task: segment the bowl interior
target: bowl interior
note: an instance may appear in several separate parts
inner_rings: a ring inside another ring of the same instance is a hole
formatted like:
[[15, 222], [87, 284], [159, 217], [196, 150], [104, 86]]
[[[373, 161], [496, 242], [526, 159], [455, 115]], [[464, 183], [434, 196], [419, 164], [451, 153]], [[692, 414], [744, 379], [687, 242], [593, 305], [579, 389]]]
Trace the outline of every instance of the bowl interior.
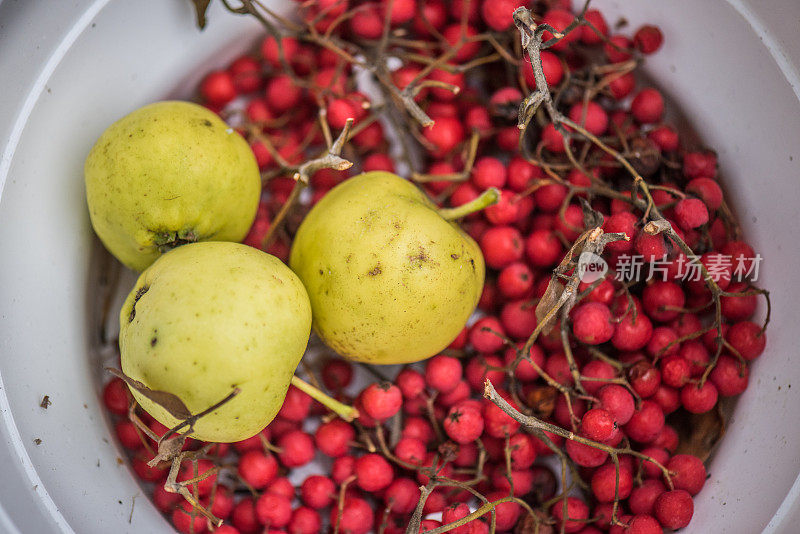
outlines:
[[[64, 16], [68, 22], [39, 65], [24, 105], [17, 109], [23, 128], [17, 145], [3, 148], [13, 154], [5, 178], [0, 214], [3, 251], [0, 255], [2, 318], [0, 325], [2, 353], [0, 396], [1, 469], [8, 482], [0, 492], [0, 532], [168, 532], [172, 529], [143, 495], [107, 422], [100, 398], [102, 370], [95, 319], [86, 316], [96, 312], [97, 289], [89, 283], [95, 243], [87, 215], [83, 185], [83, 160], [99, 134], [114, 120], [147, 103], [168, 98], [191, 98], [189, 92], [207, 71], [222, 66], [253, 45], [261, 30], [255, 21], [226, 14], [218, 1], [213, 4], [205, 32], [196, 30], [191, 3], [148, 0], [131, 9], [129, 2], [107, 1], [77, 2]], [[29, 11], [17, 15], [30, 25], [55, 15], [28, 5]], [[53, 403], [45, 410], [38, 406], [45, 394]]]

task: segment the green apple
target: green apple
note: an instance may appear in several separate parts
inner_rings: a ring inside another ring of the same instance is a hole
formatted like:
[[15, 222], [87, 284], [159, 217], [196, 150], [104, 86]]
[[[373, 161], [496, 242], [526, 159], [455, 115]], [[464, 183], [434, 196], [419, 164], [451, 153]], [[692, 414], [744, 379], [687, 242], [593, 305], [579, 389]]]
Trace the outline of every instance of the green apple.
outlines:
[[136, 270], [144, 270], [163, 252], [183, 243], [198, 241], [239, 241], [244, 238], [256, 214], [261, 190], [260, 174], [253, 154], [245, 140], [214, 113], [199, 105], [187, 102], [167, 101], [144, 106], [114, 123], [102, 134], [89, 153], [84, 168], [87, 199], [92, 225], [107, 249], [124, 264]]
[[[141, 274], [120, 311], [120, 348], [123, 373], [152, 389], [175, 394], [194, 415], [223, 399], [237, 387], [241, 390], [237, 396], [216, 410], [198, 420], [192, 437], [205, 441], [222, 442], [238, 441], [255, 435], [271, 421], [281, 407], [294, 372], [306, 348], [311, 327], [311, 309], [306, 291], [297, 276], [277, 258], [248, 246], [227, 242], [205, 242], [184, 245], [166, 253]], [[133, 390], [134, 397], [145, 410], [168, 428], [179, 422], [162, 407]]]
[[349, 179], [332, 189], [308, 214], [297, 232], [291, 252], [290, 266], [305, 284], [311, 302], [314, 328], [323, 341], [344, 357], [359, 361], [383, 364], [414, 362], [430, 357], [448, 346], [461, 331], [480, 298], [484, 279], [484, 261], [478, 245], [455, 223], [446, 219], [422, 191], [408, 181], [388, 172], [370, 172]]

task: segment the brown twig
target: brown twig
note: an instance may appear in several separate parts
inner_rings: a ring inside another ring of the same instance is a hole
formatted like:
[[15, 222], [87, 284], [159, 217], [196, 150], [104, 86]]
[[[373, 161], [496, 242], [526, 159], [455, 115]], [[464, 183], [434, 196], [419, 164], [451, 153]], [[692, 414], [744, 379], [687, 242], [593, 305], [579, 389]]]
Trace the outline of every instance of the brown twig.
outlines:
[[294, 171], [293, 177], [295, 183], [288, 198], [284, 203], [272, 222], [267, 232], [262, 239], [261, 249], [266, 251], [275, 239], [288, 214], [300, 198], [300, 193], [309, 184], [310, 178], [317, 171], [328, 168], [341, 171], [349, 168], [354, 164], [340, 156], [344, 144], [348, 139], [353, 123], [353, 119], [349, 118], [340, 134], [331, 146], [320, 156], [295, 167], [289, 166], [285, 169]]

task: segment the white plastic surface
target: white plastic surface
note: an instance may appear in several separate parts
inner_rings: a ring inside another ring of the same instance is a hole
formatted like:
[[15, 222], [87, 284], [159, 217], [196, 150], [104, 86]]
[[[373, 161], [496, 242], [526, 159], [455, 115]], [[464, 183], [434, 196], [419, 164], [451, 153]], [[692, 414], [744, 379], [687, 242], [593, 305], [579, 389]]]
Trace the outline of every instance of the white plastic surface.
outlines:
[[[169, 532], [170, 528], [142, 494], [131, 504], [140, 490], [126, 467], [117, 463], [118, 452], [99, 403], [98, 363], [89, 359], [87, 272], [92, 240], [83, 196], [82, 163], [90, 145], [110, 122], [146, 102], [176, 95], [176, 89], [191, 87], [209, 66], [219, 65], [249, 44], [259, 28], [246, 20], [213, 10], [205, 33], [195, 30], [188, 0], [80, 0], [45, 2], [4, 0], [0, 5], [0, 358], [0, 532], [48, 533]], [[752, 385], [739, 402], [728, 432], [710, 466], [710, 480], [696, 501], [695, 517], [686, 533], [751, 533], [762, 532], [797, 533], [800, 460], [800, 365], [795, 364], [799, 287], [796, 272], [800, 257], [793, 238], [800, 197], [800, 109], [797, 67], [800, 57], [800, 4], [795, 0], [760, 2], [708, 0], [597, 1], [610, 20], [623, 13], [633, 29], [646, 20], [660, 24], [667, 38], [665, 48], [648, 61], [647, 72], [679, 104], [708, 145], [719, 150], [722, 174], [747, 236], [765, 258], [761, 273], [764, 286], [773, 290], [774, 306], [767, 351], [753, 367]], [[54, 402], [46, 411], [38, 406], [45, 393]]]
[[[0, 184], [4, 183], [0, 204], [0, 410], [0, 534], [74, 532], [86, 534], [171, 532], [171, 527], [141, 493], [135, 478], [116, 459], [122, 455], [112, 436], [99, 400], [101, 366], [88, 358], [90, 341], [96, 332], [88, 329], [88, 267], [92, 242], [83, 189], [83, 161], [95, 139], [115, 119], [150, 101], [185, 95], [175, 91], [193, 87], [207, 69], [223, 65], [242, 50], [249, 48], [260, 29], [255, 22], [226, 14], [216, 1], [205, 32], [197, 31], [189, 1], [140, 0], [136, 2], [98, 0], [61, 2], [3, 2], [0, 9]], [[53, 403], [46, 411], [38, 406], [45, 393]]]

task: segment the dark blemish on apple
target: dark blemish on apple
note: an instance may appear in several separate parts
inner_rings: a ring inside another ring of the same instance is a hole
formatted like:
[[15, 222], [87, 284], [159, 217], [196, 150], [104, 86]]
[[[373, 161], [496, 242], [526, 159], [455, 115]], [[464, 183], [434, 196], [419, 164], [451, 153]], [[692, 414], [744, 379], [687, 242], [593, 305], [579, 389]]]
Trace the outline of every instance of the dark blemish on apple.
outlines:
[[345, 263], [349, 263], [348, 264], [351, 262], [353, 255], [354, 254], [348, 254], [345, 258]]
[[379, 262], [375, 267], [368, 272], [369, 277], [370, 276], [376, 276], [381, 274], [382, 270]]
[[458, 254], [451, 254], [451, 258], [454, 260], [458, 260], [460, 257], [460, 255]]
[[158, 340], [156, 336], [152, 337], [150, 343], [151, 347], [155, 347], [157, 343]]
[[471, 257], [469, 261], [473, 270], [474, 272], [475, 270], [475, 265], [474, 258], [473, 260]]
[[324, 272], [321, 268], [319, 271], [319, 275], [322, 275], [320, 276], [324, 275]]
[[136, 292], [130, 313], [128, 319], [129, 323], [132, 322], [135, 317], [136, 313], [135, 308], [136, 304], [139, 300], [149, 289], [149, 285], [144, 285]]
[[212, 122], [207, 119], [206, 119], [204, 120], [203, 121], [203, 125], [210, 128], [213, 126]]
[[372, 209], [366, 212], [360, 219], [366, 229], [371, 229], [377, 220], [380, 215], [380, 211]]
[[418, 254], [408, 256], [409, 260], [413, 263], [418, 262], [419, 266], [430, 260], [425, 249], [420, 246]]

